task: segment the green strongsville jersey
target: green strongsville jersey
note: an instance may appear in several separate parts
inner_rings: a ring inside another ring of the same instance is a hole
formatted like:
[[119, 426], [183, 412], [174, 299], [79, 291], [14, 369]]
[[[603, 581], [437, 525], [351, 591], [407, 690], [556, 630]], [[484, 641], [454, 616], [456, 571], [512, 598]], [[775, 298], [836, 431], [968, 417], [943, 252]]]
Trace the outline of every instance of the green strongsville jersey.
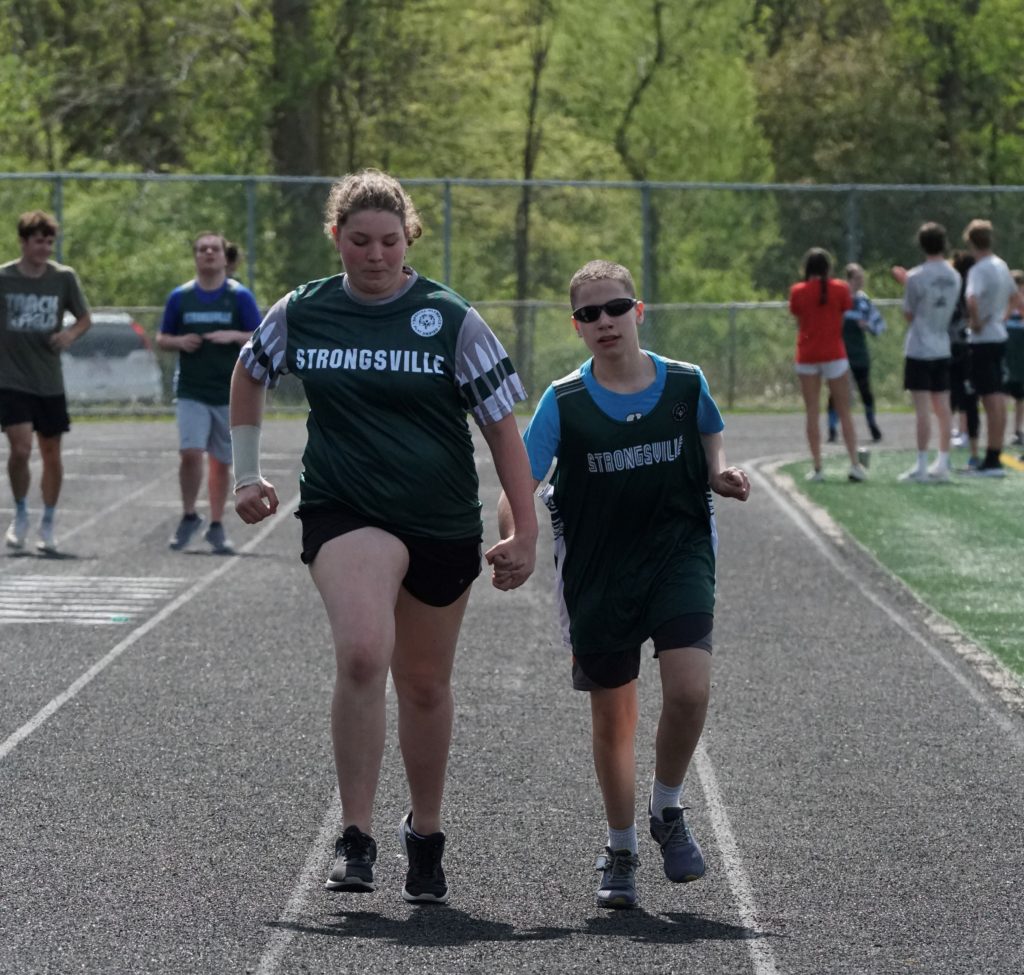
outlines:
[[343, 274], [306, 284], [277, 302], [242, 351], [241, 362], [253, 378], [271, 385], [280, 373], [291, 372], [302, 382], [310, 408], [300, 487], [302, 505], [342, 503], [372, 521], [419, 536], [442, 539], [479, 538], [482, 528], [478, 483], [467, 412], [482, 426], [503, 419], [526, 394], [502, 345], [474, 309], [455, 292], [408, 269], [412, 277], [400, 292], [382, 301], [366, 302], [351, 295]]
[[[714, 553], [712, 511], [705, 454], [696, 419], [701, 386], [699, 372], [688, 363], [667, 362], [666, 386], [656, 407], [635, 422], [615, 421], [596, 405], [577, 371], [554, 384], [561, 428], [557, 462], [546, 501], [552, 513], [562, 590], [573, 651], [577, 654], [607, 652], [642, 643], [658, 625], [685, 612], [714, 612]], [[683, 560], [695, 556], [704, 570], [696, 574]]]
[[[248, 331], [240, 305], [241, 296], [252, 297], [246, 288], [229, 278], [213, 301], [209, 300], [209, 294], [201, 295], [197, 282], [193, 280], [177, 288], [171, 297], [177, 302], [173, 322], [167, 322], [167, 314], [160, 330], [174, 334], [196, 333], [200, 335], [219, 330]], [[232, 371], [238, 356], [238, 344], [220, 344], [204, 341], [194, 352], [178, 352], [178, 364], [175, 376], [175, 392], [178, 398], [193, 400], [212, 406], [228, 405]]]
[[90, 311], [77, 276], [73, 268], [50, 261], [41, 277], [30, 277], [21, 273], [15, 260], [0, 266], [0, 387], [41, 396], [58, 396], [64, 394], [60, 352], [49, 344], [50, 337], [62, 328], [65, 313], [70, 312], [77, 320]]

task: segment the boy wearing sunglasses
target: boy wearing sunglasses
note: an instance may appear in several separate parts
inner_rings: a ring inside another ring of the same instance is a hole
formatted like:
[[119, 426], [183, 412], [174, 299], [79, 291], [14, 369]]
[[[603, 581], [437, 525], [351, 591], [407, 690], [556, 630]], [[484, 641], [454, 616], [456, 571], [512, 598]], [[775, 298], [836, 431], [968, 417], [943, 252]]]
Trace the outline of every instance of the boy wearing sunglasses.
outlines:
[[[594, 762], [607, 816], [608, 841], [597, 865], [601, 878], [595, 901], [603, 908], [631, 908], [637, 905], [638, 836], [635, 821], [635, 736], [638, 714], [637, 682], [643, 642], [652, 640], [660, 672], [663, 700], [655, 747], [655, 777], [647, 805], [649, 829], [661, 852], [666, 877], [677, 884], [700, 879], [705, 869], [702, 852], [687, 825], [682, 804], [683, 780], [703, 728], [709, 698], [717, 538], [711, 492], [745, 501], [751, 486], [743, 470], [725, 465], [721, 416], [699, 367], [661, 357], [640, 348], [638, 330], [645, 314], [628, 268], [606, 261], [592, 261], [575, 273], [570, 286], [573, 325], [592, 357], [546, 390], [524, 435], [536, 489], [555, 462], [554, 472], [540, 496], [551, 512], [563, 642], [572, 652], [572, 687], [590, 693]], [[501, 535], [512, 532], [511, 511], [503, 495], [497, 508]], [[502, 587], [502, 565], [494, 564], [495, 586]]]

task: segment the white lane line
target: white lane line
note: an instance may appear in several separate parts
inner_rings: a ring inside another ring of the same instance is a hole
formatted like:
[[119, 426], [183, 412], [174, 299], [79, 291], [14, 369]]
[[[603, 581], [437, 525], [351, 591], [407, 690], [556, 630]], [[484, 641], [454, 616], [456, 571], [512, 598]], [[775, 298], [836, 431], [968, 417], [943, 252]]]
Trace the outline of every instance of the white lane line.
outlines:
[[[54, 714], [139, 640], [208, 588], [221, 577], [242, 563], [242, 559], [227, 557], [222, 565], [203, 576], [192, 586], [122, 640], [71, 684], [68, 688], [48, 703], [31, 719], [19, 728], [0, 744], [0, 761], [7, 757], [18, 745], [38, 729]], [[299, 498], [297, 494], [286, 506], [282, 506], [240, 550], [243, 555], [260, 544], [278, 525], [287, 523], [287, 516], [298, 506]]]
[[940, 648], [928, 640], [921, 634], [918, 626], [888, 604], [845, 564], [829, 543], [824, 540], [819, 530], [812, 526], [807, 516], [792, 505], [761, 471], [748, 468], [748, 472], [759, 486], [794, 523], [832, 567], [869, 602], [879, 609], [897, 626], [924, 649], [956, 682], [1007, 737], [1012, 745], [1024, 751], [1024, 733], [1011, 718], [993, 705], [989, 697], [961, 672]]
[[285, 952], [295, 935], [294, 927], [304, 912], [308, 893], [325, 872], [330, 851], [333, 847], [332, 839], [336, 834], [341, 818], [340, 796], [336, 786], [315, 841], [309, 850], [302, 870], [285, 907], [276, 924], [266, 948], [255, 971], [255, 975], [273, 975], [277, 971]]
[[737, 841], [733, 832], [714, 769], [703, 742], [699, 742], [694, 755], [694, 761], [704, 796], [707, 811], [715, 837], [720, 860], [725, 870], [726, 878], [736, 904], [741, 926], [752, 934], [745, 941], [750, 955], [754, 975], [777, 975], [778, 969], [766, 935], [758, 930], [757, 911], [752, 887], [745, 870]]

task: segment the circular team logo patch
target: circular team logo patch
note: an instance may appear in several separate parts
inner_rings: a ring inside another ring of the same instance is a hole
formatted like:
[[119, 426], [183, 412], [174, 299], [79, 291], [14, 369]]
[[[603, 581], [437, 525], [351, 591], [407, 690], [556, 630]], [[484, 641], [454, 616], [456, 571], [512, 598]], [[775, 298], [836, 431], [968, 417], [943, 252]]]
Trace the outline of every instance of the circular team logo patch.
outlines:
[[674, 420], [679, 421], [685, 420], [688, 414], [688, 408], [686, 402], [680, 402], [675, 404], [672, 410], [672, 416]]
[[416, 334], [422, 337], [430, 337], [436, 335], [441, 329], [443, 322], [442, 315], [438, 310], [431, 308], [426, 308], [416, 311], [411, 318], [411, 327]]

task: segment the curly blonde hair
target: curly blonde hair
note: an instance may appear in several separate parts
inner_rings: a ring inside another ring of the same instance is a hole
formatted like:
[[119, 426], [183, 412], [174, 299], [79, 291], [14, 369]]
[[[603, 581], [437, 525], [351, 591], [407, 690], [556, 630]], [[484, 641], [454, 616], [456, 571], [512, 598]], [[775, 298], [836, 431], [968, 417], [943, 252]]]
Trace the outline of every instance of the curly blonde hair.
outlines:
[[329, 237], [333, 237], [334, 227], [340, 228], [351, 214], [365, 210], [377, 210], [392, 213], [399, 217], [405, 229], [407, 243], [411, 245], [422, 233], [422, 227], [418, 213], [412, 201], [397, 179], [377, 169], [368, 168], [345, 176], [332, 185], [325, 206], [324, 230]]

